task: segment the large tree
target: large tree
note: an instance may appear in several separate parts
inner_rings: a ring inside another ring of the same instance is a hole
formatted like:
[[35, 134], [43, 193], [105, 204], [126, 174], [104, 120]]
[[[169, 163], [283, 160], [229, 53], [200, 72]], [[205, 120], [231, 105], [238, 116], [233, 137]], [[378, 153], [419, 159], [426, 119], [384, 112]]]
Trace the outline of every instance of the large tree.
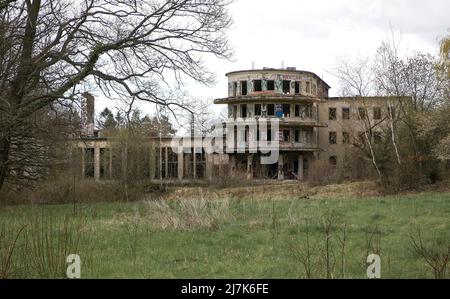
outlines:
[[185, 102], [179, 98], [185, 76], [205, 84], [210, 84], [214, 78], [211, 72], [206, 68], [202, 58], [206, 52], [222, 58], [227, 58], [231, 55], [225, 31], [232, 25], [227, 10], [229, 0], [32, 0], [1, 0], [0, 11], [0, 189], [7, 177], [12, 137], [21, 135], [20, 131], [33, 115], [56, 101], [73, 99], [83, 92], [81, 85], [95, 83], [107, 96], [126, 97], [151, 102], [169, 107], [183, 106]]

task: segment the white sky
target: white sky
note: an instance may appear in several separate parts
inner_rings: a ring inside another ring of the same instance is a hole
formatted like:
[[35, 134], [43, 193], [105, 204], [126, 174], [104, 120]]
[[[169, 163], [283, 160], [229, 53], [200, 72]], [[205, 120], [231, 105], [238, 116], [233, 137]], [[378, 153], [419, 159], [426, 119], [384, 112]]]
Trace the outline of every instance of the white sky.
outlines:
[[[339, 90], [338, 81], [330, 74], [337, 56], [347, 55], [354, 56], [359, 54], [368, 55], [373, 54], [382, 41], [388, 39], [392, 28], [400, 36], [403, 53], [418, 51], [427, 52], [433, 55], [437, 53], [439, 39], [450, 31], [450, 0], [445, 0], [282, 0], [236, 0], [229, 8], [234, 21], [233, 27], [229, 32], [229, 38], [234, 50], [234, 58], [232, 62], [210, 57], [206, 60], [217, 77], [217, 84], [210, 88], [190, 83], [187, 90], [192, 96], [211, 99], [227, 96], [227, 84], [225, 72], [250, 68], [253, 60], [256, 68], [269, 67], [280, 67], [283, 60], [285, 67], [294, 66], [298, 69], [311, 71], [322, 77], [331, 86], [330, 95], [337, 95]], [[115, 104], [99, 96], [95, 107], [97, 113], [107, 106], [111, 108]], [[146, 104], [140, 108], [152, 114], [151, 106]]]

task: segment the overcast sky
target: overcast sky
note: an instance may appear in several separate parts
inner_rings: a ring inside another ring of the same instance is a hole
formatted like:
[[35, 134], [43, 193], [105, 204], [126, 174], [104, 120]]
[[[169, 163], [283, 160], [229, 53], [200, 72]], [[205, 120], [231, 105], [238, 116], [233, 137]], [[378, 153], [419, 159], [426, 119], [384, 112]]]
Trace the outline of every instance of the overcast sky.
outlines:
[[[188, 91], [194, 96], [213, 99], [227, 96], [226, 72], [243, 69], [250, 69], [253, 60], [256, 68], [269, 67], [280, 67], [283, 60], [285, 67], [294, 66], [298, 69], [311, 71], [322, 77], [331, 86], [330, 95], [337, 95], [339, 90], [338, 81], [330, 74], [337, 56], [348, 55], [373, 54], [381, 41], [389, 38], [391, 27], [401, 38], [402, 53], [417, 51], [427, 52], [433, 54], [437, 53], [439, 39], [450, 31], [450, 0], [444, 0], [301, 0], [236, 0], [230, 7], [230, 12], [234, 20], [233, 28], [229, 31], [229, 38], [234, 50], [234, 60], [230, 62], [211, 58], [207, 59], [211, 70], [217, 75], [217, 85], [209, 88], [190, 83]], [[102, 110], [106, 105], [111, 106], [111, 102], [102, 99], [97, 105], [96, 112]]]

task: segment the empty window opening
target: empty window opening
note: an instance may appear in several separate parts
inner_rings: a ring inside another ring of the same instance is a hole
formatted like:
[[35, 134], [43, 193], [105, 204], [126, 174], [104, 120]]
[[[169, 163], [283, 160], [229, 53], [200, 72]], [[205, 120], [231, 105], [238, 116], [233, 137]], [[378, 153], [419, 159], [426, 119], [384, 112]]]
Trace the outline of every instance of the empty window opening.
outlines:
[[238, 111], [237, 105], [233, 105], [232, 111], [232, 115], [235, 120], [237, 116], [237, 109]]
[[283, 80], [282, 85], [282, 92], [286, 94], [289, 94], [290, 92], [290, 81], [286, 80]]
[[349, 120], [350, 118], [350, 108], [342, 108], [342, 118], [345, 120]]
[[272, 131], [270, 127], [267, 129], [267, 141], [272, 141]]
[[254, 90], [255, 92], [259, 92], [262, 91], [262, 81], [260, 80], [256, 80], [252, 81], [254, 82]]
[[255, 108], [254, 106], [255, 111], [255, 113], [254, 111], [255, 116], [261, 116], [261, 104], [255, 104]]
[[290, 104], [282, 104], [282, 106], [284, 117], [289, 117], [290, 115]]
[[329, 143], [332, 144], [336, 144], [337, 142], [337, 136], [336, 132], [329, 132]]
[[295, 130], [294, 134], [295, 140], [294, 138], [295, 142], [300, 142], [300, 132], [299, 130]]
[[329, 162], [331, 166], [336, 166], [337, 164], [337, 156], [330, 156], [329, 158]]
[[358, 109], [359, 118], [361, 119], [365, 119], [366, 116], [365, 109], [366, 108], [360, 107]]
[[285, 142], [289, 142], [290, 140], [290, 130], [283, 130], [283, 141]]
[[336, 120], [336, 108], [329, 108], [329, 120]]
[[267, 83], [267, 90], [272, 91], [276, 90], [275, 89], [275, 81], [273, 80], [268, 80]]
[[247, 81], [242, 81], [240, 82], [241, 90], [241, 95], [247, 95], [248, 91], [247, 93]]
[[300, 117], [301, 106], [297, 104], [295, 106], [295, 117]]
[[381, 118], [381, 108], [379, 107], [374, 107], [373, 110], [373, 118], [376, 120], [380, 120]]
[[301, 82], [297, 81], [295, 83], [295, 94], [299, 94], [300, 92], [300, 83]]
[[242, 118], [246, 118], [247, 116], [247, 105], [245, 104], [241, 104], [241, 116]]
[[86, 148], [85, 150], [85, 154], [84, 158], [85, 162], [84, 176], [87, 178], [93, 178], [94, 176], [94, 163], [95, 165], [94, 158], [94, 148]]
[[270, 116], [274, 116], [275, 114], [275, 108], [274, 104], [267, 104], [267, 114]]

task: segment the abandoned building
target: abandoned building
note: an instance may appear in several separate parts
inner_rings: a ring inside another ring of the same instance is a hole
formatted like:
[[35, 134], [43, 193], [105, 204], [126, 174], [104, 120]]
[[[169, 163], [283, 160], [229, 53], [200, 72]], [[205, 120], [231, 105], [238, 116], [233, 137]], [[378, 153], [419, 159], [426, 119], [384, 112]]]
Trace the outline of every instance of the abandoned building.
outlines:
[[[275, 118], [279, 120], [278, 132], [274, 132], [269, 127], [262, 138], [259, 129], [257, 134], [251, 134], [247, 129], [242, 136], [245, 146], [243, 151], [237, 152], [226, 150], [220, 153], [207, 153], [202, 147], [202, 137], [193, 137], [189, 146], [194, 150], [188, 151], [174, 150], [171, 137], [151, 138], [139, 141], [141, 145], [138, 151], [133, 153], [135, 162], [129, 161], [130, 152], [117, 145], [122, 141], [103, 137], [95, 132], [93, 124], [94, 98], [86, 93], [85, 113], [82, 117], [85, 130], [83, 135], [75, 144], [81, 155], [81, 174], [83, 178], [104, 179], [113, 179], [123, 176], [125, 172], [140, 170], [145, 178], [163, 180], [209, 179], [225, 172], [230, 175], [243, 172], [248, 179], [258, 178], [265, 179], [292, 179], [303, 180], [314, 174], [319, 163], [322, 168], [349, 176], [348, 170], [352, 162], [357, 169], [364, 168], [362, 162], [356, 159], [357, 153], [354, 142], [362, 137], [367, 130], [367, 119], [372, 133], [370, 138], [376, 143], [385, 130], [387, 119], [395, 117], [395, 108], [397, 99], [386, 97], [328, 97], [330, 86], [316, 74], [290, 67], [279, 69], [268, 68], [237, 71], [226, 74], [228, 81], [228, 97], [214, 99], [214, 104], [228, 105], [228, 124], [244, 120], [254, 119], [258, 122]], [[249, 142], [253, 140], [260, 141], [263, 137], [267, 141], [277, 140], [279, 147], [279, 154], [276, 162], [272, 164], [260, 164], [260, 151], [250, 151]], [[231, 132], [227, 131], [223, 136], [225, 140]]]

